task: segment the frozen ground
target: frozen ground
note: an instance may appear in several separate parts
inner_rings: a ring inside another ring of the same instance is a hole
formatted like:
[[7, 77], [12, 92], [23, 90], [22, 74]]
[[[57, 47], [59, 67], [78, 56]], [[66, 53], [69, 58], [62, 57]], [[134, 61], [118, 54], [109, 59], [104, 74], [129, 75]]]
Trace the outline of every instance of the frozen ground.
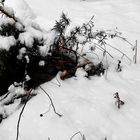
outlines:
[[[140, 58], [138, 55], [138, 65], [124, 63], [123, 71], [121, 73], [117, 73], [114, 68], [110, 68], [107, 74], [107, 77], [103, 76], [99, 77], [93, 77], [89, 80], [82, 76], [83, 72], [80, 69], [77, 74], [78, 76], [76, 79], [72, 78], [65, 81], [58, 80], [61, 82], [61, 88], [54, 84], [58, 82], [55, 79], [41, 86], [49, 93], [53, 100], [56, 107], [57, 111], [64, 116], [60, 118], [54, 114], [51, 107], [50, 112], [43, 117], [40, 117], [40, 114], [48, 110], [50, 103], [47, 97], [40, 88], [38, 89], [39, 95], [29, 101], [23, 114], [20, 125], [20, 135], [19, 140], [45, 140], [49, 138], [52, 140], [69, 140], [73, 134], [79, 131], [84, 134], [87, 140], [105, 140], [106, 137], [109, 140], [140, 140], [140, 90]], [[123, 32], [124, 36], [133, 42], [137, 39], [139, 47], [140, 37], [140, 31], [139, 27], [140, 23], [140, 0], [119, 0], [115, 1], [111, 0], [84, 0], [86, 1], [78, 0], [29, 0], [26, 2], [30, 5], [30, 9], [23, 0], [6, 0], [8, 5], [14, 7], [16, 10], [16, 14], [24, 20], [28, 18], [40, 24], [46, 30], [50, 29], [54, 24], [56, 19], [60, 17], [62, 11], [68, 14], [69, 18], [73, 21], [71, 27], [75, 25], [79, 25], [83, 22], [88, 21], [95, 14], [95, 22], [96, 28], [111, 29], [118, 27], [119, 30]], [[19, 109], [7, 119], [0, 124], [0, 140], [15, 140], [16, 136], [16, 127], [20, 110]], [[113, 94], [118, 91], [122, 100], [125, 101], [125, 105], [119, 110], [116, 108]], [[81, 140], [80, 135], [76, 135], [72, 140]], [[117, 44], [123, 47], [121, 43]], [[59, 74], [57, 76], [59, 79]], [[138, 49], [139, 54], [139, 48]]]

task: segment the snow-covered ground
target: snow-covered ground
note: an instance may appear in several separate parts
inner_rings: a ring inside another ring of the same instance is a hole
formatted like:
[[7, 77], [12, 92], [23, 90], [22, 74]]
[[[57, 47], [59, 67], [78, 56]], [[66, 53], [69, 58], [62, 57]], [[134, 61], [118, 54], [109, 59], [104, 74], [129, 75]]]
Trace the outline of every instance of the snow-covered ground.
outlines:
[[[53, 100], [57, 111], [58, 112], [63, 115], [61, 118], [54, 114], [52, 107], [50, 110], [44, 117], [40, 117], [40, 114], [48, 110], [50, 102], [44, 92], [39, 87], [38, 91], [38, 95], [30, 100], [27, 105], [21, 119], [19, 140], [45, 140], [49, 138], [52, 140], [69, 140], [76, 132], [80, 132], [85, 135], [86, 140], [109, 140], [140, 140], [140, 95], [139, 91], [140, 85], [140, 57], [138, 56], [138, 61], [137, 65], [124, 63], [123, 70], [121, 73], [117, 73], [113, 66], [109, 69], [106, 75], [99, 77], [95, 76], [89, 80], [83, 76], [83, 71], [79, 68], [76, 78], [71, 78], [64, 81], [60, 81], [58, 73], [57, 77], [61, 83], [60, 87], [56, 86], [57, 80], [55, 79], [41, 86], [49, 93]], [[140, 0], [119, 0], [115, 1], [111, 0], [84, 0], [86, 1], [78, 0], [29, 0], [25, 2], [24, 0], [6, 0], [6, 4], [13, 7], [15, 10], [15, 14], [24, 20], [32, 20], [38, 23], [43, 28], [47, 30], [53, 27], [55, 20], [59, 19], [62, 12], [65, 12], [72, 21], [71, 26], [80, 25], [84, 22], [89, 20], [95, 14], [95, 22], [96, 28], [107, 29], [113, 29], [117, 28], [124, 33], [122, 34], [134, 43], [137, 38], [138, 42], [138, 54], [139, 54], [140, 31], [139, 27], [140, 23]], [[16, 136], [16, 126], [21, 109], [20, 108], [0, 124], [0, 140], [15, 140]], [[117, 109], [113, 95], [115, 92], [119, 92], [120, 98], [126, 103], [119, 109]], [[81, 135], [75, 135], [72, 140], [82, 140]], [[123, 48], [122, 43], [118, 43], [117, 45]]]

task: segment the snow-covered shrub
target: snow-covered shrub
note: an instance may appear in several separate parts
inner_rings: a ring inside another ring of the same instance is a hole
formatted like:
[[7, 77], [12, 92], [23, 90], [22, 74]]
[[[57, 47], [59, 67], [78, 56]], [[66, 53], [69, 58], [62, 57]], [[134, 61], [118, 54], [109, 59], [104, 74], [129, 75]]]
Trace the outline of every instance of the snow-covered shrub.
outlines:
[[[10, 12], [4, 6], [0, 6], [0, 10], [5, 15], [0, 19], [2, 19], [0, 23], [0, 38], [2, 38], [2, 42], [0, 42], [0, 85], [1, 83], [0, 91], [0, 95], [2, 95], [7, 92], [8, 87], [15, 82], [19, 82], [17, 83], [23, 82], [26, 89], [27, 90], [31, 88], [35, 88], [42, 83], [51, 80], [57, 74], [59, 70], [63, 70], [67, 67], [72, 65], [76, 66], [71, 59], [71, 58], [63, 55], [56, 48], [52, 48], [52, 44], [53, 45], [55, 41], [53, 37], [49, 40], [46, 35], [37, 24], [31, 22], [30, 24], [23, 23]], [[59, 31], [56, 30], [57, 26], [56, 25], [51, 33], [54, 35], [54, 38], [61, 36], [57, 34], [60, 32], [63, 33], [63, 29], [66, 29], [62, 25], [62, 29]], [[65, 26], [65, 24], [69, 24], [69, 20], [68, 22], [67, 19], [64, 14], [62, 16], [65, 21], [64, 23], [63, 19], [61, 23]], [[26, 82], [25, 78], [27, 74], [31, 78], [27, 81]], [[42, 63], [39, 62], [44, 62], [42, 66]], [[68, 63], [66, 62], [70, 62], [70, 64]]]
[[12, 19], [2, 18], [1, 20], [0, 27], [1, 27], [0, 31], [0, 35], [3, 36], [14, 36], [15, 40], [16, 39], [20, 36], [18, 35], [23, 32], [23, 30], [19, 28], [18, 27], [18, 23], [15, 23]]
[[[39, 85], [45, 82], [50, 80], [55, 77], [58, 71], [64, 71], [61, 76], [61, 80], [75, 75], [77, 69], [82, 67], [87, 74], [86, 78], [93, 75], [98, 75], [104, 74], [105, 69], [109, 66], [105, 62], [108, 55], [112, 59], [114, 59], [114, 55], [110, 54], [107, 48], [108, 47], [112, 48], [116, 50], [124, 57], [125, 57], [131, 61], [131, 59], [123, 52], [122, 52], [117, 48], [110, 45], [107, 41], [110, 39], [121, 38], [121, 34], [117, 31], [105, 30], [94, 30], [94, 16], [88, 22], [74, 28], [67, 33], [67, 28], [70, 24], [70, 20], [63, 12], [59, 21], [55, 21], [57, 22], [49, 33], [44, 32], [37, 24], [32, 22], [27, 24], [20, 21], [20, 19], [15, 17], [13, 12], [9, 9], [4, 6], [0, 6], [0, 11], [5, 15], [1, 18], [0, 25], [0, 40], [4, 40], [0, 44], [0, 83], [3, 87], [0, 87], [0, 95], [4, 94], [7, 90], [9, 86], [15, 82], [22, 82], [26, 85], [23, 86], [28, 90], [31, 88], [35, 88]], [[122, 71], [120, 64], [121, 60], [118, 60], [118, 71]], [[27, 74], [30, 78], [27, 82], [25, 78]]]
[[[87, 23], [83, 23], [81, 26], [77, 26], [69, 31], [67, 33], [67, 28], [70, 24], [70, 20], [68, 19], [64, 13], [63, 13], [59, 21], [57, 21], [55, 26], [54, 26], [53, 30], [56, 30], [58, 33], [57, 37], [56, 37], [53, 46], [52, 44], [52, 48], [56, 48], [59, 53], [61, 52], [64, 55], [69, 57], [72, 58], [76, 65], [77, 66], [74, 66], [68, 67], [67, 72], [65, 70], [65, 76], [63, 74], [63, 79], [69, 75], [71, 76], [74, 75], [78, 67], [83, 67], [84, 69], [87, 73], [87, 77], [95, 75], [102, 75], [109, 66], [108, 62], [108, 56], [114, 61], [118, 62], [116, 70], [119, 72], [122, 71], [121, 61], [124, 57], [131, 63], [132, 61], [126, 53], [122, 51], [118, 48], [108, 43], [110, 40], [115, 39], [122, 40], [129, 44], [131, 43], [121, 36], [121, 33], [116, 30], [95, 30], [94, 25], [94, 15]], [[119, 53], [120, 57], [116, 57], [111, 53], [108, 51], [108, 47], [109, 48], [113, 49]], [[132, 43], [131, 46], [133, 46]]]
[[[118, 63], [115, 65], [117, 66], [116, 70], [121, 73], [122, 67], [121, 61], [108, 51], [108, 47], [112, 48], [120, 53], [122, 58], [126, 57], [130, 62], [132, 61], [125, 53], [121, 51], [116, 47], [114, 47], [107, 42], [111, 39], [120, 38], [126, 41], [119, 32], [115, 31], [107, 30], [94, 30], [94, 16], [88, 22], [74, 28], [67, 32], [67, 28], [70, 24], [70, 19], [63, 13], [59, 21], [58, 20], [50, 32], [46, 32], [35, 23], [32, 22], [23, 24], [20, 19], [15, 17], [13, 10], [3, 6], [0, 6], [0, 10], [3, 14], [3, 16], [0, 20], [0, 101], [1, 105], [6, 105], [14, 104], [16, 100], [20, 101], [20, 104], [26, 102], [28, 96], [27, 91], [30, 91], [30, 89], [34, 89], [43, 83], [50, 80], [55, 77], [58, 72], [61, 71], [60, 78], [63, 80], [73, 76], [77, 76], [77, 78], [86, 77], [97, 75], [99, 76], [103, 74], [109, 65], [107, 57], [109, 56], [112, 59], [116, 59]], [[0, 121], [8, 116], [8, 112], [5, 112], [4, 108], [0, 108]], [[121, 103], [119, 99], [116, 103]], [[9, 94], [3, 95], [8, 91]]]
[[[14, 20], [17, 19], [13, 14], [11, 16], [11, 12], [4, 6], [0, 6], [0, 8], [1, 12], [5, 15], [1, 18], [0, 23], [0, 41], [1, 39], [0, 46], [0, 91], [0, 95], [6, 93], [9, 86], [16, 81], [17, 82], [23, 82], [25, 79], [25, 77], [27, 69], [27, 64], [28, 66], [29, 75], [31, 73], [33, 68], [31, 66], [37, 65], [41, 58], [40, 59], [41, 56], [39, 50], [39, 46], [43, 45], [42, 41], [42, 37], [37, 37], [37, 35], [32, 35], [32, 34], [31, 31], [38, 32], [37, 29], [34, 28], [30, 26], [31, 27], [26, 27], [18, 20]], [[27, 35], [31, 33], [32, 37]], [[30, 63], [28, 62], [31, 61]]]

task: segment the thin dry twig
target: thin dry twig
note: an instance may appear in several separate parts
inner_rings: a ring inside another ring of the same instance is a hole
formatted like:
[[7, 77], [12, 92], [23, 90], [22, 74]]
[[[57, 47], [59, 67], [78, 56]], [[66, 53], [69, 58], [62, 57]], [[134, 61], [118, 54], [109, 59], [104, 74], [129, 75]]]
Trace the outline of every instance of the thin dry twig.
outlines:
[[30, 99], [30, 94], [32, 91], [32, 89], [30, 89], [27, 94], [28, 94], [27, 100], [26, 100], [25, 104], [24, 104], [19, 116], [17, 125], [17, 129], [16, 140], [18, 140], [19, 136], [19, 129], [21, 118], [22, 115], [27, 104], [29, 97]]
[[128, 43], [129, 45], [133, 47], [134, 45], [131, 43], [125, 38], [118, 35], [115, 36], [117, 37]]
[[134, 52], [135, 50], [133, 59], [134, 60], [134, 64], [138, 63], [137, 62], [137, 41], [136, 39], [136, 44], [134, 48]]
[[56, 112], [56, 108], [55, 107], [52, 99], [48, 93], [40, 86], [39, 86], [42, 90], [48, 97], [51, 103], [51, 105], [54, 111], [54, 113], [60, 117], [62, 117], [62, 115]]
[[42, 117], [49, 112], [52, 105], [51, 103], [49, 106], [49, 109], [43, 113], [39, 115], [41, 116], [39, 117]]
[[82, 135], [80, 131], [77, 132], [73, 135], [72, 136], [70, 139], [71, 140], [78, 134]]
[[105, 45], [106, 45], [116, 50], [122, 54], [124, 56], [130, 61], [131, 64], [132, 62], [131, 58], [130, 58], [124, 53], [120, 50], [115, 47], [114, 47], [111, 45], [105, 42], [104, 41]]
[[86, 140], [85, 135], [84, 135], [79, 131], [77, 132], [73, 135], [72, 136], [70, 139], [71, 140], [77, 135], [80, 134], [80, 135], [82, 139], [82, 140]]
[[[115, 58], [106, 50], [102, 47], [100, 47], [102, 46], [96, 43], [95, 44], [97, 48], [106, 53], [113, 59]], [[97, 46], [98, 46], [99, 47], [97, 47]]]

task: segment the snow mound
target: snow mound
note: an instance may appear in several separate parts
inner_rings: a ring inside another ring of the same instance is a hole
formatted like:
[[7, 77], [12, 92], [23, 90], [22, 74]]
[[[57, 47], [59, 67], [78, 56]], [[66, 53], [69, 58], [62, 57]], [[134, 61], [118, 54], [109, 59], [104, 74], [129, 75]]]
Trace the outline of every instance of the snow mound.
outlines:
[[[57, 111], [63, 114], [61, 118], [54, 114], [52, 107], [48, 112], [50, 104], [49, 100], [41, 89], [37, 89], [38, 96], [29, 101], [22, 116], [20, 126], [20, 140], [45, 140], [50, 138], [52, 140], [69, 140], [75, 133], [80, 132], [85, 135], [87, 140], [140, 140], [140, 96], [139, 92], [140, 82], [140, 66], [139, 62], [140, 58], [138, 55], [138, 64], [129, 66], [124, 65], [122, 73], [117, 73], [114, 68], [109, 68], [105, 75], [100, 77], [93, 77], [89, 80], [85, 78], [85, 74], [81, 68], [77, 72], [77, 77], [69, 79], [65, 81], [61, 81], [58, 76], [51, 81], [42, 85], [42, 86], [52, 98]], [[34, 10], [38, 16], [38, 22], [45, 27], [50, 26], [56, 19], [62, 11], [67, 12], [75, 23], [74, 24], [78, 25], [90, 18], [93, 13], [96, 17], [96, 23], [99, 27], [112, 28], [118, 27], [121, 30], [131, 39], [140, 39], [140, 32], [139, 30], [140, 20], [139, 16], [140, 12], [140, 0], [120, 0], [116, 1], [108, 0], [93, 0], [93, 3], [88, 0], [83, 1], [79, 0], [41, 0], [28, 0], [27, 2], [32, 4]], [[11, 116], [0, 124], [0, 139], [5, 140], [15, 140], [16, 136], [16, 128], [20, 110], [18, 110]], [[34, 14], [30, 13], [29, 10], [23, 0], [7, 0], [8, 6], [12, 5], [17, 9], [15, 13], [24, 19], [28, 18], [34, 18]], [[115, 92], [119, 93], [120, 97], [125, 103], [119, 110], [115, 104], [116, 101], [113, 96]], [[48, 48], [45, 46], [40, 46], [40, 51], [42, 55], [46, 55]], [[50, 44], [53, 42], [50, 38], [54, 37], [55, 33], [46, 40], [46, 44]], [[82, 138], [77, 135], [72, 140], [81, 140]], [[119, 42], [112, 42], [119, 46], [123, 45]], [[45, 112], [48, 111], [42, 118], [40, 114]], [[62, 84], [58, 88], [58, 80]], [[14, 109], [6, 107], [6, 110], [12, 110]], [[23, 10], [21, 3], [25, 4]], [[3, 107], [0, 111], [4, 113]], [[21, 5], [19, 9], [17, 5]], [[26, 14], [26, 8], [28, 9]]]
[[8, 6], [13, 8], [15, 13], [16, 18], [17, 17], [19, 17], [24, 21], [26, 19], [34, 19], [36, 17], [34, 13], [30, 7], [26, 2], [25, 0], [16, 0], [12, 1], [10, 0], [6, 0], [5, 3], [5, 5], [9, 5]]
[[5, 37], [1, 37], [0, 35], [0, 49], [4, 49], [9, 50], [10, 47], [14, 45], [15, 45], [16, 41], [14, 37], [13, 36]]

